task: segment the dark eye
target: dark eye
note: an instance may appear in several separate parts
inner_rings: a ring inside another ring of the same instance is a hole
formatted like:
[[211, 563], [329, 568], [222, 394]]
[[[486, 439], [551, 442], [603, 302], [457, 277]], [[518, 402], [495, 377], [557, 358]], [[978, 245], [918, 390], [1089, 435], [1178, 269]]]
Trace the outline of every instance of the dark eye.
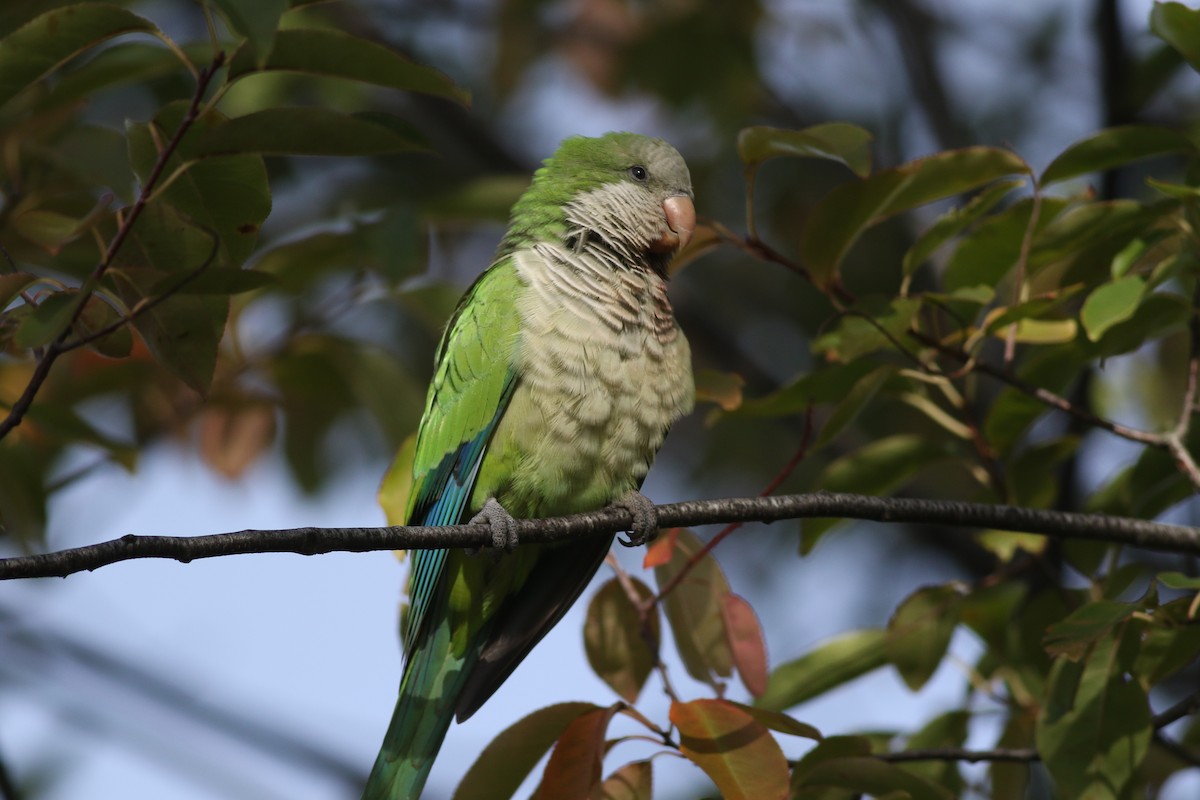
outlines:
[[629, 168], [629, 175], [635, 180], [639, 182], [645, 182], [648, 177], [648, 173], [645, 167], [638, 165], [636, 165]]

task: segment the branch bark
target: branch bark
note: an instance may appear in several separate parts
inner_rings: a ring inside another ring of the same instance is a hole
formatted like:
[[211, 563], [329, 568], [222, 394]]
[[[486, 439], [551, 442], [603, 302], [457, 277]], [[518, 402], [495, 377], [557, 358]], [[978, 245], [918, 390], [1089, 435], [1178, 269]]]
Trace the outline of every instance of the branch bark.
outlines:
[[[807, 494], [688, 501], [657, 506], [659, 523], [664, 527], [813, 518], [840, 518], [888, 522], [907, 522], [1035, 533], [1058, 538], [1109, 542], [1167, 552], [1200, 555], [1200, 529], [1122, 517], [940, 500], [881, 498], [853, 494], [817, 493]], [[451, 526], [412, 526], [254, 530], [189, 537], [129, 535], [102, 543], [44, 554], [0, 559], [0, 579], [58, 577], [138, 558], [166, 558], [186, 563], [196, 559], [240, 554], [289, 552], [305, 555], [399, 549], [428, 549], [490, 546], [493, 534], [486, 523]], [[554, 542], [627, 530], [632, 521], [628, 509], [609, 507], [597, 511], [556, 518], [518, 521], [518, 535], [524, 543]]]

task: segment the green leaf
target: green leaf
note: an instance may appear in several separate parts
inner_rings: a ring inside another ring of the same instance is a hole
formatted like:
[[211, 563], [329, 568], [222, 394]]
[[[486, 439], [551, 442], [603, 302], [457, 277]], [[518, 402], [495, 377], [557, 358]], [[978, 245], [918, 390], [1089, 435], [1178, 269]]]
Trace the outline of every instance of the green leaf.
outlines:
[[887, 659], [894, 665], [907, 686], [914, 691], [920, 690], [931, 677], [940, 664], [959, 620], [959, 612], [963, 595], [960, 588], [952, 584], [919, 589], [902, 602], [888, 623], [886, 642]]
[[820, 751], [823, 743], [801, 760], [804, 770], [799, 770], [799, 779], [794, 778], [792, 784], [794, 797], [808, 797], [813, 795], [798, 792], [817, 787], [836, 787], [876, 797], [902, 798], [906, 796], [910, 800], [953, 800], [951, 793], [898, 766], [866, 755], [850, 756], [832, 756]]
[[726, 701], [748, 714], [765, 727], [780, 733], [821, 741], [823, 737], [816, 728], [806, 723], [801, 722], [780, 711], [751, 706], [731, 701]]
[[873, 441], [829, 464], [819, 482], [820, 488], [833, 492], [853, 492], [881, 496], [890, 494], [931, 463], [947, 458], [950, 454], [942, 443], [914, 434], [897, 434]]
[[[1193, 663], [1200, 652], [1200, 626], [1195, 623], [1193, 606], [1195, 595], [1166, 603], [1154, 610], [1152, 621], [1146, 628], [1132, 671], [1149, 690]], [[1196, 583], [1199, 579], [1182, 576], [1186, 581]]]
[[866, 375], [878, 367], [864, 358], [847, 364], [832, 364], [803, 375], [787, 386], [764, 397], [747, 399], [742, 405], [738, 412], [754, 416], [778, 417], [803, 412], [810, 403], [838, 403]]
[[461, 780], [453, 796], [454, 800], [508, 800], [562, 733], [573, 721], [590, 712], [607, 710], [590, 703], [571, 702], [553, 705], [533, 712], [507, 728], [486, 747]]
[[157, 295], [173, 289], [177, 294], [190, 295], [234, 295], [257, 290], [277, 284], [277, 279], [269, 273], [247, 269], [226, 268], [205, 270], [180, 286], [180, 276], [168, 276], [152, 289]]
[[[122, 318], [116, 309], [93, 293], [88, 299], [75, 323], [74, 331], [77, 336], [84, 338], [107, 328]], [[129, 356], [132, 350], [133, 342], [130, 323], [126, 323], [106, 335], [87, 345], [91, 350], [110, 358], [124, 358]]]
[[1026, 181], [1018, 179], [997, 182], [983, 190], [962, 206], [952, 209], [941, 216], [927, 229], [921, 235], [905, 254], [903, 261], [903, 274], [909, 276], [941, 246], [951, 238], [957, 235], [990, 211], [1015, 189], [1024, 185]]
[[58, 337], [66, 329], [75, 310], [79, 296], [75, 290], [65, 290], [48, 296], [22, 320], [13, 337], [14, 344], [21, 348], [33, 348], [46, 346]]
[[857, 419], [878, 393], [881, 388], [896, 375], [897, 369], [891, 365], [883, 365], [861, 378], [835, 407], [823, 426], [814, 445], [814, 449], [828, 443]]
[[0, 313], [22, 292], [40, 280], [37, 276], [24, 272], [0, 273]]
[[[1012, 504], [1035, 508], [1049, 508], [1058, 497], [1059, 487], [1055, 478], [1063, 462], [1077, 453], [1080, 440], [1075, 436], [1064, 436], [1033, 443], [1022, 449], [1010, 462], [1007, 469]], [[1027, 540], [1035, 549], [1026, 548], [1028, 552], [1041, 552], [1046, 542], [1046, 537], [1033, 534], [1012, 534], [1016, 536], [1029, 536], [1034, 538]]]
[[[733, 660], [721, 610], [723, 597], [729, 593], [729, 585], [718, 563], [709, 553], [691, 570], [678, 586], [664, 598], [663, 607], [681, 658], [691, 677], [716, 687], [721, 684], [720, 679], [732, 676]], [[680, 530], [669, 562], [655, 568], [655, 578], [660, 589], [668, 584], [681, 570], [690, 557], [701, 550], [702, 544], [690, 531]]]
[[1139, 275], [1130, 275], [1099, 286], [1089, 294], [1080, 311], [1080, 320], [1090, 340], [1096, 342], [1112, 327], [1133, 317], [1145, 289], [1145, 281]]
[[51, 10], [35, 18], [0, 41], [0, 107], [26, 87], [85, 50], [119, 35], [134, 32], [154, 32], [158, 29], [147, 20], [115, 5], [100, 3], [83, 3]]
[[158, 42], [122, 42], [107, 46], [77, 68], [69, 68], [56, 77], [49, 95], [44, 102], [44, 106], [57, 106], [91, 96], [101, 90], [118, 85], [136, 82], [146, 84], [160, 77], [183, 72], [185, 68], [176, 54]]
[[282, 14], [289, 8], [288, 0], [256, 0], [249, 2], [242, 0], [212, 0], [235, 31], [245, 37], [257, 61], [261, 63], [271, 51]]
[[815, 208], [806, 223], [801, 235], [800, 248], [801, 255], [815, 283], [820, 287], [827, 286], [837, 277], [841, 264], [850, 248], [866, 229], [889, 217], [915, 207], [977, 188], [1007, 175], [1029, 173], [1023, 161], [1009, 151], [996, 148], [974, 147], [942, 153], [874, 174], [868, 178], [847, 183], [830, 192]]
[[780, 665], [770, 674], [766, 692], [754, 702], [757, 707], [780, 711], [813, 698], [876, 669], [886, 664], [886, 631], [879, 629], [865, 629], [846, 634], [830, 640], [798, 659]]
[[1099, 600], [1087, 604], [1074, 611], [1065, 619], [1050, 626], [1045, 633], [1044, 642], [1047, 652], [1054, 656], [1063, 656], [1077, 662], [1097, 640], [1109, 635], [1114, 627], [1124, 622], [1139, 609], [1134, 605], [1106, 600]]
[[[946, 265], [943, 275], [943, 290], [952, 292], [956, 290], [983, 285], [995, 287], [1014, 268], [1019, 256], [1032, 211], [1032, 199], [1025, 198], [984, 221], [973, 231], [961, 240]], [[1061, 198], [1043, 197], [1034, 234], [1043, 229], [1067, 207], [1068, 201]]]
[[1046, 697], [1036, 730], [1037, 747], [1061, 797], [1122, 798], [1146, 755], [1152, 735], [1151, 713], [1146, 692], [1138, 682], [1126, 679], [1139, 638], [1138, 626], [1125, 622], [1128, 633], [1124, 635], [1118, 630], [1096, 642], [1089, 657], [1083, 661], [1074, 661], [1061, 655], [1051, 667]]
[[[108, 276], [126, 307], [131, 308], [164, 296], [160, 288], [193, 272], [204, 270], [212, 257], [213, 243], [210, 235], [187, 222], [176, 210], [161, 201], [147, 205], [117, 255]], [[228, 315], [229, 301], [224, 297], [174, 294], [137, 316], [134, 323], [156, 360], [198, 392], [206, 392], [215, 370], [218, 349]]]
[[1115, 324], [1107, 330], [1095, 346], [1093, 353], [1096, 357], [1103, 358], [1131, 352], [1138, 349], [1148, 341], [1162, 337], [1174, 331], [1182, 329], [1191, 317], [1192, 307], [1189, 300], [1174, 293], [1160, 291], [1145, 294], [1129, 319]]
[[[657, 660], [657, 645], [660, 640], [659, 620], [657, 610], [647, 616], [648, 634], [655, 646], [653, 650], [643, 634], [640, 613], [628, 597], [620, 582], [614, 578], [603, 585], [589, 603], [584, 629], [584, 643], [588, 661], [594, 672], [620, 696], [631, 704], [635, 703]], [[635, 578], [630, 578], [632, 584], [644, 602], [655, 595], [649, 588]]]
[[1154, 5], [1150, 19], [1150, 30], [1164, 40], [1183, 56], [1193, 69], [1200, 71], [1200, 11], [1188, 7], [1179, 2], [1159, 2]]
[[320, 108], [271, 108], [236, 117], [207, 131], [196, 143], [196, 153], [200, 156], [240, 154], [333, 156], [365, 156], [429, 150], [425, 141], [415, 130], [397, 118], [378, 113], [346, 115]]
[[897, 298], [868, 297], [856, 304], [842, 319], [837, 328], [815, 340], [812, 345], [814, 352], [825, 353], [827, 358], [844, 362], [850, 362], [881, 349], [895, 348], [897, 343], [903, 345], [908, 331], [921, 308], [922, 301], [919, 297]]
[[[194, 222], [213, 231], [219, 237], [220, 261], [230, 266], [241, 265], [255, 249], [260, 227], [271, 211], [271, 199], [266, 168], [260, 155], [239, 155], [207, 159], [190, 164], [185, 172], [179, 174], [161, 196], [163, 201], [175, 207]], [[186, 103], [176, 102], [161, 109], [151, 123], [132, 123], [127, 125], [130, 161], [140, 181], [145, 182], [158, 155], [158, 143], [172, 137], [185, 117]], [[167, 173], [173, 172], [202, 155], [196, 148], [200, 140], [230, 124], [222, 114], [212, 111], [199, 118], [166, 165]]]
[[47, 437], [74, 444], [86, 443], [98, 446], [110, 452], [117, 462], [132, 470], [137, 458], [137, 448], [129, 443], [115, 439], [102, 432], [81, 416], [72, 407], [52, 402], [36, 402], [28, 412], [27, 419], [38, 427]]
[[1178, 131], [1162, 127], [1143, 125], [1130, 125], [1105, 129], [1072, 145], [1054, 159], [1041, 176], [1039, 183], [1043, 187], [1085, 174], [1109, 170], [1138, 160], [1165, 154], [1181, 152], [1191, 153], [1197, 149], [1189, 137]]
[[771, 158], [782, 156], [796, 156], [829, 159], [843, 164], [860, 177], [866, 177], [871, 171], [871, 155], [870, 146], [873, 136], [868, 130], [846, 123], [828, 123], [809, 127], [801, 130], [792, 130], [761, 126], [745, 128], [739, 132], [737, 142], [739, 157], [747, 167], [753, 168]]
[[62, 246], [77, 238], [80, 232], [80, 220], [50, 209], [37, 208], [15, 214], [10, 223], [14, 230], [28, 240], [45, 248], [52, 254], [56, 254]]
[[1181, 572], [1175, 571], [1170, 571], [1157, 574], [1157, 579], [1162, 585], [1172, 589], [1194, 591], [1200, 591], [1200, 577], [1189, 576]]
[[747, 713], [733, 704], [722, 700], [701, 699], [685, 703], [676, 701], [672, 703], [669, 716], [679, 732], [681, 752], [708, 774], [726, 800], [782, 800], [787, 796], [788, 778], [788, 764], [782, 750], [766, 728]]
[[249, 42], [234, 54], [229, 67], [229, 82], [234, 81], [258, 71], [290, 71], [358, 81], [400, 90], [413, 91], [445, 98], [466, 106], [470, 105], [470, 91], [459, 86], [438, 70], [412, 61], [405, 56], [377, 42], [332, 29], [284, 29], [275, 34], [274, 45], [265, 61], [257, 60]]

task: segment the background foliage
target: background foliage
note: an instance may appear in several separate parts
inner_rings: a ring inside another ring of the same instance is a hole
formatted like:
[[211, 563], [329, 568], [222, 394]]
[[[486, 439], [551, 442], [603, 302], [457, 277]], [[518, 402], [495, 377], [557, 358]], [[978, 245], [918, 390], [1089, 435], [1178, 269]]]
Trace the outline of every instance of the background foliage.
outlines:
[[[436, 337], [462, 286], [486, 261], [507, 211], [539, 159], [582, 124], [645, 129], [675, 141], [691, 163], [705, 228], [677, 266], [672, 295], [696, 354], [702, 406], [674, 435], [659, 470], [675, 470], [674, 491], [695, 496], [831, 490], [969, 500], [1190, 521], [1200, 483], [1194, 415], [1199, 360], [1195, 69], [1200, 67], [1200, 13], [1179, 3], [1038, 4], [1036, 10], [904, 0], [840, 4], [573, 3], [17, 2], [0, 7], [0, 411], [0, 532], [7, 550], [45, 550], [58, 498], [114, 469], [135, 471], [147, 451], [170, 440], [233, 480], [272, 460], [309, 494], [393, 454], [416, 425]], [[1196, 560], [1015, 534], [911, 528], [884, 544], [832, 520], [724, 538], [716, 559], [690, 531], [673, 532], [589, 595], [582, 640], [589, 662], [621, 702], [539, 704], [465, 768], [458, 797], [510, 796], [531, 772], [545, 796], [667, 797], [1102, 797], [1166, 796], [1198, 771]], [[819, 555], [829, 536], [884, 550], [841, 577], [859, 598], [829, 640], [765, 649], [774, 619], [821, 617], [823, 609], [799, 608], [788, 551]], [[347, 764], [286, 737], [268, 721], [215, 720], [129, 656], [89, 648], [63, 633], [50, 650], [228, 731], [355, 782], [374, 753]], [[890, 669], [914, 693], [955, 659], [958, 703], [893, 730], [811, 725], [803, 705], [850, 684], [837, 702], [869, 706], [858, 677]], [[0, 785], [11, 797], [53, 796], [70, 768], [53, 738], [38, 770], [0, 760]], [[22, 601], [16, 594], [0, 606], [0, 648], [23, 653]], [[662, 751], [680, 753], [700, 770], [663, 774]], [[665, 713], [645, 712], [648, 679], [667, 692]], [[920, 560], [925, 578], [911, 582], [893, 566]], [[969, 660], [947, 654], [961, 636], [975, 643]], [[0, 664], [0, 692], [21, 687]], [[778, 587], [766, 607], [755, 581]]]

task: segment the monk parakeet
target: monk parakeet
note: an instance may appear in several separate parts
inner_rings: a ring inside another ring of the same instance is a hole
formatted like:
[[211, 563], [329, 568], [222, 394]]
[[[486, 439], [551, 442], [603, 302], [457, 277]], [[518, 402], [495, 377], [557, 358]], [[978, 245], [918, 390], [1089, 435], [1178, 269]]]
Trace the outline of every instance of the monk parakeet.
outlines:
[[442, 337], [416, 445], [407, 517], [409, 524], [444, 525], [486, 519], [508, 547], [474, 554], [458, 549], [416, 551], [409, 576], [409, 612], [404, 637], [406, 659], [396, 708], [363, 796], [364, 800], [405, 800], [419, 796], [452, 717], [464, 722], [487, 700], [578, 597], [609, 551], [612, 537], [594, 537], [556, 544], [511, 545], [512, 519], [592, 511], [614, 502], [645, 509], [639, 488], [670, 425], [693, 408], [694, 389], [688, 344], [674, 317], [666, 292], [668, 262], [694, 231], [695, 217], [689, 171], [679, 153], [665, 141], [631, 133], [610, 133], [598, 138], [569, 137], [536, 173], [530, 186], [512, 209], [510, 226], [490, 267], [467, 290]]

